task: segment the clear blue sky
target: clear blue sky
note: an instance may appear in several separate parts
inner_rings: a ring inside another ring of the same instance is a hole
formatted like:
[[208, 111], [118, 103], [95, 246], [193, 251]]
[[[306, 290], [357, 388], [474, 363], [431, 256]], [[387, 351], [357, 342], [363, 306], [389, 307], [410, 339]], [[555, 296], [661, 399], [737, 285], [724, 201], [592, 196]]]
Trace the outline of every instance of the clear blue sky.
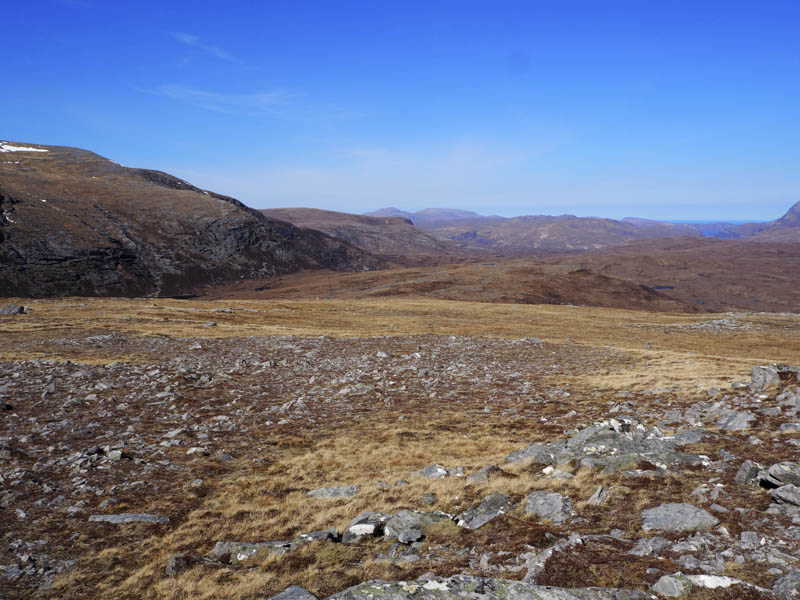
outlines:
[[250, 2], [57, 0], [6, 3], [0, 37], [3, 91], [0, 97], [0, 139], [84, 147], [129, 166], [157, 168], [240, 199], [253, 207], [304, 206], [359, 212], [392, 205], [409, 210], [441, 205], [499, 214], [563, 214], [700, 219], [773, 219], [800, 199], [800, 1], [630, 1], [418, 2], [406, 1]]

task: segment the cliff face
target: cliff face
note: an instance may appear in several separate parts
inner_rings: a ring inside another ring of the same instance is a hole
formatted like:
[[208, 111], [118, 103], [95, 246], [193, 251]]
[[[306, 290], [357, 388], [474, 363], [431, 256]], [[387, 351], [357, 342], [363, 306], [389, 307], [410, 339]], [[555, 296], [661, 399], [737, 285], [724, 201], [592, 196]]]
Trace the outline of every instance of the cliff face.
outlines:
[[170, 175], [156, 171], [126, 168], [88, 151], [73, 148], [25, 145], [26, 150], [9, 150], [23, 145], [4, 142], [0, 148], [0, 295], [33, 297], [67, 295], [173, 296], [191, 294], [207, 286], [246, 279], [262, 279], [306, 268], [325, 268], [355, 272], [382, 266], [378, 259], [349, 244], [316, 231], [301, 230], [288, 223], [267, 217], [231, 198], [202, 190]]

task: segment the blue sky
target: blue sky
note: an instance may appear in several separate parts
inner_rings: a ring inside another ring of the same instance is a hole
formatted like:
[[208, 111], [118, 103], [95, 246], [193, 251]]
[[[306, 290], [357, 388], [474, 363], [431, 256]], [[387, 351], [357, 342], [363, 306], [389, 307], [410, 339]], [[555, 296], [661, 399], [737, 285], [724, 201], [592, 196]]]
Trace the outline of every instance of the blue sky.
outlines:
[[658, 218], [766, 220], [780, 216], [800, 195], [800, 2], [679, 1], [375, 2], [253, 2], [39, 0], [5, 5], [0, 46], [4, 92], [0, 96], [1, 139], [84, 147], [129, 166], [159, 168], [257, 207], [308, 206], [359, 213], [390, 205], [412, 210], [433, 206], [457, 207], [489, 214], [564, 214]]

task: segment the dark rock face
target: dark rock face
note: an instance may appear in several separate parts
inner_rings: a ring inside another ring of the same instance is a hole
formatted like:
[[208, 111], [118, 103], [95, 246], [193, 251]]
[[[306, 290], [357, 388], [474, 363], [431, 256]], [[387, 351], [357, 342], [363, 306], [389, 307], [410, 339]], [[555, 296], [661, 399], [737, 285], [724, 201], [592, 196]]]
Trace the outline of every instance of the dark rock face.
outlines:
[[48, 152], [15, 152], [15, 162], [0, 162], [0, 288], [2, 295], [39, 297], [62, 295], [136, 296], [169, 296], [193, 294], [204, 286], [247, 279], [263, 279], [305, 268], [326, 268], [338, 270], [365, 270], [382, 266], [379, 260], [351, 245], [314, 230], [301, 230], [286, 222], [271, 219], [229, 197], [203, 191], [175, 177], [154, 170], [128, 169], [85, 150], [61, 147], [45, 147]]

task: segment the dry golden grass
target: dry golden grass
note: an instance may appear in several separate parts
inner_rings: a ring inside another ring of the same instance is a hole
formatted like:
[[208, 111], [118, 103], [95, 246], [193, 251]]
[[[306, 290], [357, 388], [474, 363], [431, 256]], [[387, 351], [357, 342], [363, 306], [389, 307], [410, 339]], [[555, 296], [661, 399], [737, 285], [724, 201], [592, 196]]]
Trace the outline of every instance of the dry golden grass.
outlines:
[[[733, 378], [746, 379], [751, 364], [775, 361], [800, 362], [800, 339], [797, 316], [760, 313], [725, 316], [750, 325], [750, 330], [688, 330], [679, 327], [718, 319], [720, 315], [683, 315], [555, 305], [512, 305], [433, 300], [339, 300], [227, 301], [70, 298], [64, 299], [16, 299], [33, 309], [29, 316], [0, 318], [0, 360], [44, 358], [103, 363], [114, 359], [141, 360], [141, 357], [95, 355], [89, 348], [31, 351], [18, 349], [13, 342], [88, 331], [113, 332], [180, 337], [218, 337], [280, 335], [353, 337], [357, 336], [443, 334], [515, 338], [535, 337], [554, 342], [570, 341], [587, 346], [610, 346], [633, 354], [641, 368], [594, 374], [574, 380], [594, 386], [637, 390], [675, 385], [694, 390], [698, 384], [724, 386]], [[233, 314], [212, 312], [221, 308], [234, 308]], [[217, 323], [217, 327], [204, 327], [209, 320]]]

